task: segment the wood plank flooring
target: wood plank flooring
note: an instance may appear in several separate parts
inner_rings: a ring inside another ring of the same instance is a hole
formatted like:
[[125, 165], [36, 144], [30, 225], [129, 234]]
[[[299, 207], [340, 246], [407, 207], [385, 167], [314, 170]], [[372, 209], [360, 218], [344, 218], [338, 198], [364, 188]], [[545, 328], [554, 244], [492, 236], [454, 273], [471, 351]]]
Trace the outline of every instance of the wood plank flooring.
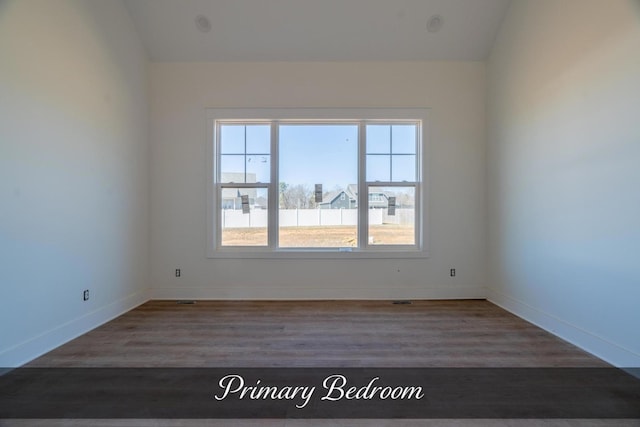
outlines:
[[[606, 363], [486, 301], [416, 301], [408, 305], [395, 305], [387, 301], [199, 301], [193, 305], [180, 305], [173, 301], [151, 301], [33, 361], [29, 366], [54, 367], [605, 367]], [[0, 420], [0, 424], [19, 427], [34, 426], [191, 426], [271, 426], [276, 427], [345, 426], [349, 427], [386, 426], [402, 427], [543, 426], [564, 427], [637, 426], [637, 420], [316, 420]]]
[[50, 367], [604, 367], [606, 363], [486, 301], [478, 300], [458, 301], [415, 301], [411, 304], [395, 305], [388, 301], [198, 301], [193, 305], [178, 304], [174, 301], [151, 301], [33, 361], [29, 366]]

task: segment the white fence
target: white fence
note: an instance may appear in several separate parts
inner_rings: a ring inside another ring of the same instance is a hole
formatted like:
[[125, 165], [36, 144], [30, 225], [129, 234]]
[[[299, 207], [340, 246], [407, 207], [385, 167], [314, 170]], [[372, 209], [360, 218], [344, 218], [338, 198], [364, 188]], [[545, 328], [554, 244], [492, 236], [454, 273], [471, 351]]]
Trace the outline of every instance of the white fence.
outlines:
[[[306, 226], [324, 226], [357, 225], [357, 209], [280, 209], [279, 214], [279, 224], [283, 227]], [[222, 228], [267, 227], [268, 219], [268, 210], [252, 209], [249, 214], [243, 214], [241, 210], [222, 210]], [[410, 225], [414, 223], [415, 209], [396, 209], [394, 216], [389, 216], [386, 209], [370, 209], [369, 214], [369, 224], [374, 225], [389, 224]]]

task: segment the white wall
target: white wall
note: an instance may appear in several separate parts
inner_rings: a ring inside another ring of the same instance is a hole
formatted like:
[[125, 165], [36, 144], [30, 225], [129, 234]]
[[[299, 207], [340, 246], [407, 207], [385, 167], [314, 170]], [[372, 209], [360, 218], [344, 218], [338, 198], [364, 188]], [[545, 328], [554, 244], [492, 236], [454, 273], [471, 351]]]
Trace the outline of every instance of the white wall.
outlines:
[[[380, 63], [159, 63], [151, 65], [151, 282], [155, 298], [336, 298], [407, 298], [484, 297], [485, 273], [485, 124], [485, 65], [479, 62], [459, 63], [416, 62]], [[209, 107], [431, 107], [429, 182], [429, 259], [393, 260], [224, 260], [206, 258], [206, 128], [205, 111]], [[182, 278], [174, 278], [174, 268], [182, 268]], [[449, 278], [449, 268], [457, 268], [457, 278]]]
[[631, 0], [514, 0], [499, 35], [488, 65], [488, 166], [490, 259], [490, 299], [619, 366], [640, 366], [640, 2]]
[[[0, 232], [0, 366], [16, 366], [90, 329], [146, 299], [148, 260], [148, 148], [147, 73], [145, 55], [126, 10], [120, 1], [0, 1]], [[90, 301], [82, 302], [83, 289], [90, 289]]]

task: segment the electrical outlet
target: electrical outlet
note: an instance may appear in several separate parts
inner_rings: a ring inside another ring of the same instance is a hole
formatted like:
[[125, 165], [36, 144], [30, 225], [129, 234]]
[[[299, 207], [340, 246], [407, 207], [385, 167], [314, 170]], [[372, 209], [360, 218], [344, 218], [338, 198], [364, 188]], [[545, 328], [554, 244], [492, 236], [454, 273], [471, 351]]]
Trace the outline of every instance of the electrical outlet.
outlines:
[[175, 277], [181, 277], [181, 269], [177, 268], [179, 269], [175, 269]]
[[450, 275], [451, 277], [455, 277], [456, 275], [456, 269], [450, 269]]
[[89, 299], [89, 291], [88, 289], [83, 291], [83, 301], [88, 301]]

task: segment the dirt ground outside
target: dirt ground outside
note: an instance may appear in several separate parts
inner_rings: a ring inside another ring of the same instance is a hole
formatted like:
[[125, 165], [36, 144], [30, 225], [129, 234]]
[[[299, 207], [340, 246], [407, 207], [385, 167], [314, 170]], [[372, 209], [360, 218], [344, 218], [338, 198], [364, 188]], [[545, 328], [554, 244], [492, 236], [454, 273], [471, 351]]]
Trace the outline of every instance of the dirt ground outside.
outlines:
[[[280, 229], [279, 241], [280, 247], [286, 248], [305, 247], [357, 247], [357, 228], [353, 226], [314, 226], [312, 227], [284, 227]], [[375, 244], [400, 245], [410, 245], [415, 244], [414, 227], [406, 225], [384, 224], [371, 226], [369, 232], [369, 242]], [[253, 227], [251, 228], [227, 228], [222, 231], [222, 246], [267, 246], [267, 228]]]

